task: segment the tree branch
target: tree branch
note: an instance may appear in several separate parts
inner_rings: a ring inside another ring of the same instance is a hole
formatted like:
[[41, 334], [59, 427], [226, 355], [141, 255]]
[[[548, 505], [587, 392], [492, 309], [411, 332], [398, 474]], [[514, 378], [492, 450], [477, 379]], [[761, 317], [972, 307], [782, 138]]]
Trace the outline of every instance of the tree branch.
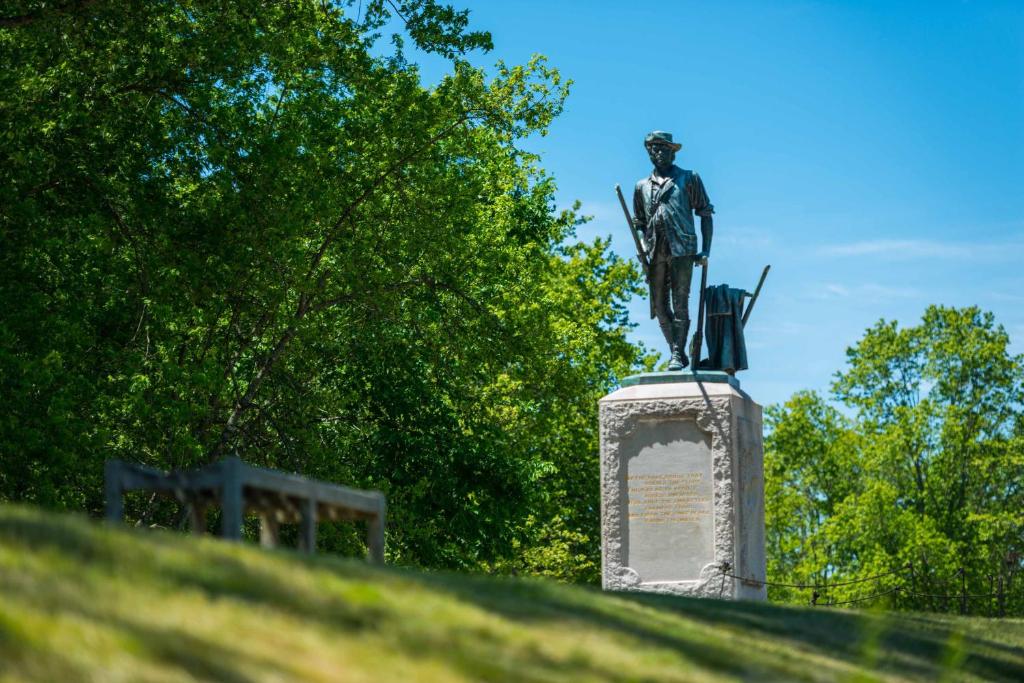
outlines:
[[[290, 324], [285, 329], [247, 387], [245, 392], [235, 404], [210, 455], [210, 460], [214, 460], [223, 453], [231, 437], [237, 430], [238, 423], [243, 413], [250, 408], [256, 395], [281, 356], [297, 333], [299, 324], [313, 308], [313, 300], [325, 285], [329, 272], [324, 270], [317, 278], [308, 292], [301, 294]], [[342, 227], [351, 220], [357, 210], [400, 168], [450, 135], [470, 120], [473, 115], [471, 111], [466, 111], [455, 121], [438, 132], [423, 145], [412, 150], [398, 159], [368, 184], [358, 196], [344, 209], [327, 234], [311, 260], [305, 279], [307, 284], [317, 272], [327, 251], [337, 238]]]

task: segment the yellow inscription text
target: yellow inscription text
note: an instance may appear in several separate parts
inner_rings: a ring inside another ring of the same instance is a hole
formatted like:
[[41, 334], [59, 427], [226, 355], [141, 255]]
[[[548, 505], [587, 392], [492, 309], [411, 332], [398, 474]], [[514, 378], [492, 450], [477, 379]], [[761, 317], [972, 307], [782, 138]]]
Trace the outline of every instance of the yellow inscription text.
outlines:
[[629, 519], [643, 523], [658, 524], [687, 522], [697, 523], [710, 518], [712, 502], [708, 493], [703, 472], [680, 474], [649, 474], [631, 475], [627, 477], [627, 484]]

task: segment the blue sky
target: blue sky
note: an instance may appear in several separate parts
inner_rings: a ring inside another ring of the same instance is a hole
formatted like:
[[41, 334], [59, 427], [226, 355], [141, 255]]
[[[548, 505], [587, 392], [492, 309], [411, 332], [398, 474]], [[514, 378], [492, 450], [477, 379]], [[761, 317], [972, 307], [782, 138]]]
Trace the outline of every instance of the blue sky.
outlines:
[[[782, 401], [799, 388], [827, 389], [833, 373], [843, 366], [846, 348], [880, 317], [914, 325], [928, 304], [977, 305], [993, 312], [1010, 333], [1016, 353], [1024, 347], [1024, 1], [842, 2], [780, 0], [749, 2], [478, 1], [453, 3], [470, 8], [473, 26], [492, 31], [496, 50], [474, 61], [522, 63], [538, 52], [575, 82], [565, 111], [546, 136], [531, 143], [558, 182], [561, 204], [578, 199], [594, 220], [580, 231], [582, 237], [613, 234], [613, 249], [627, 258], [635, 252], [613, 193], [616, 182], [627, 188], [651, 170], [641, 140], [649, 129], [669, 129], [684, 146], [676, 164], [700, 172], [717, 211], [709, 281], [752, 289], [765, 263], [773, 268], [747, 330], [751, 370], [739, 375], [745, 390], [763, 404]], [[632, 337], [660, 350], [665, 345], [655, 322], [648, 319], [645, 300], [637, 299], [631, 309], [638, 326]]]

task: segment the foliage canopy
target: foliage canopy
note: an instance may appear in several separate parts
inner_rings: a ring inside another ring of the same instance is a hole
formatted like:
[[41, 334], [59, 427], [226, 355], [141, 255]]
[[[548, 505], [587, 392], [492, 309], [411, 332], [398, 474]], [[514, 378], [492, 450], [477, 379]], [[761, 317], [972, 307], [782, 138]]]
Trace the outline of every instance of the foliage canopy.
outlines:
[[[1024, 614], [1019, 575], [1024, 545], [1024, 403], [1024, 358], [1010, 353], [1008, 336], [992, 315], [973, 307], [959, 309], [931, 305], [919, 325], [900, 328], [895, 322], [878, 321], [847, 353], [848, 367], [837, 375], [832, 389], [839, 408], [812, 392], [802, 392], [767, 412], [766, 469], [769, 581], [827, 584], [896, 572], [880, 580], [827, 589], [827, 600], [844, 601], [901, 587], [886, 598], [896, 605], [921, 609], [960, 609], [959, 595], [996, 596], [1002, 581], [1004, 595], [1014, 596], [1003, 608]], [[772, 598], [807, 602], [810, 591], [772, 587]], [[978, 597], [966, 604], [969, 611], [998, 611], [997, 597]]]
[[[0, 24], [0, 281], [0, 395], [9, 408], [0, 422], [0, 498], [97, 511], [103, 459], [115, 456], [164, 468], [191, 467], [231, 453], [257, 464], [385, 491], [390, 498], [390, 560], [431, 566], [519, 568], [579, 579], [594, 578], [597, 542], [595, 400], [643, 358], [623, 337], [629, 325], [624, 306], [640, 282], [636, 268], [609, 253], [607, 241], [573, 242], [578, 215], [554, 210], [554, 184], [521, 142], [545, 131], [562, 108], [569, 86], [541, 57], [519, 67], [499, 64], [492, 76], [468, 64], [467, 52], [491, 48], [490, 35], [469, 30], [467, 13], [428, 0], [348, 2], [212, 0], [51, 3], [8, 3]], [[448, 75], [427, 88], [403, 44], [447, 59]], [[136, 514], [172, 524], [167, 511], [138, 507]], [[352, 544], [355, 535], [327, 541]]]

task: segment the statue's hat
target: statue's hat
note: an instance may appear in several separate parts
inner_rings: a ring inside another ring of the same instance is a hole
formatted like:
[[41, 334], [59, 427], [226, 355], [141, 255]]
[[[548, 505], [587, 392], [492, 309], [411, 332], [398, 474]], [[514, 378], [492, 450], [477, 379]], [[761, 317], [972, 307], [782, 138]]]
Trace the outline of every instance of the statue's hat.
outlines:
[[645, 146], [653, 144], [661, 144], [669, 146], [675, 151], [681, 150], [682, 144], [674, 143], [672, 134], [664, 131], [657, 130], [647, 134], [645, 137]]

